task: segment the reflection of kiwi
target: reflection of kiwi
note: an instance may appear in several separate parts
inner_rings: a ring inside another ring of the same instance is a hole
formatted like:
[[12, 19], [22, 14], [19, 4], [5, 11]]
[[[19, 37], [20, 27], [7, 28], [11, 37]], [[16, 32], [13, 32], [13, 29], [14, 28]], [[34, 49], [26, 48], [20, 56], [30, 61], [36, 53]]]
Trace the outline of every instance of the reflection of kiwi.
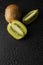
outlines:
[[21, 12], [20, 8], [16, 5], [14, 4], [10, 4], [12, 5], [7, 6], [5, 10], [5, 17], [6, 21], [11, 23], [13, 21], [11, 20], [18, 19], [19, 20], [21, 16]]
[[10, 22], [7, 27], [7, 30], [10, 34], [12, 36], [16, 39], [18, 39], [18, 40], [24, 37], [25, 37], [25, 36], [27, 33], [27, 29], [24, 24], [23, 24], [17, 20], [13, 20], [11, 24]]

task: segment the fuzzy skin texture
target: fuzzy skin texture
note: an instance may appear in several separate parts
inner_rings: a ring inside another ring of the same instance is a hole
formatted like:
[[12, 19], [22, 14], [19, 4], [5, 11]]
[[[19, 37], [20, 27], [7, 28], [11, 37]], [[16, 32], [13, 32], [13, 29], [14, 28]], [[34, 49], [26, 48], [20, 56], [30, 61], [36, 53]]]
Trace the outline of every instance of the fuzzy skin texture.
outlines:
[[14, 4], [11, 4], [7, 6], [5, 10], [5, 18], [8, 23], [11, 23], [13, 21], [11, 20], [18, 19], [18, 21], [21, 17], [21, 11], [18, 5]]

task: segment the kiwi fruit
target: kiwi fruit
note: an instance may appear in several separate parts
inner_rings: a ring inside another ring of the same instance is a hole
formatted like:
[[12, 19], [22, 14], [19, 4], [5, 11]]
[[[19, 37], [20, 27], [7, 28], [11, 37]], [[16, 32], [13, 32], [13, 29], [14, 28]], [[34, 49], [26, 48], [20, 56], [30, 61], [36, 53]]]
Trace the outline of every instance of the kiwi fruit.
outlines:
[[23, 23], [27, 25], [34, 21], [38, 16], [38, 9], [34, 10], [33, 10], [27, 13], [22, 19]]
[[7, 30], [11, 36], [14, 36], [12, 37], [18, 40], [24, 37], [25, 37], [25, 36], [27, 33], [27, 29], [25, 25], [19, 21], [17, 20], [13, 20], [11, 24], [10, 22], [7, 26]]
[[11, 4], [7, 6], [5, 10], [5, 18], [8, 23], [9, 23], [13, 22], [11, 21], [16, 19], [19, 20], [20, 20], [21, 16], [21, 10], [18, 5], [14, 4]]

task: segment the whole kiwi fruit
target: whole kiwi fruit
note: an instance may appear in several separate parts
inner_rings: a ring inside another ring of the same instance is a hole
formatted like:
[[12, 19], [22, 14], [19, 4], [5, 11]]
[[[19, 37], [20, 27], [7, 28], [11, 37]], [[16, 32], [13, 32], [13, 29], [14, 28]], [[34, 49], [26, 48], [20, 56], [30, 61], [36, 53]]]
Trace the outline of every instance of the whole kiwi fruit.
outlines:
[[11, 4], [7, 6], [5, 10], [5, 18], [8, 23], [9, 23], [13, 22], [11, 21], [16, 19], [19, 20], [20, 20], [21, 16], [21, 10], [19, 6], [15, 4]]

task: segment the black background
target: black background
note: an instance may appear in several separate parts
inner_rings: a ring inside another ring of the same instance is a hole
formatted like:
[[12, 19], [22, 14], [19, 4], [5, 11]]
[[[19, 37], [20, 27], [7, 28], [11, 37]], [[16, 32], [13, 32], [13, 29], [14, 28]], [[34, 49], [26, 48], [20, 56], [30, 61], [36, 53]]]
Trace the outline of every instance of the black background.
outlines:
[[[43, 0], [0, 0], [0, 65], [43, 65], [43, 59], [42, 61], [43, 57], [42, 54], [43, 40]], [[33, 9], [37, 9], [38, 7], [39, 11], [39, 17], [36, 19], [38, 20], [36, 20], [31, 24], [27, 26], [28, 30], [28, 33], [26, 37], [25, 38], [18, 41], [16, 40], [11, 36], [9, 34], [7, 31], [7, 29], [6, 29], [8, 24], [5, 19], [4, 16], [5, 9], [7, 5], [12, 4], [12, 3], [17, 4], [18, 4], [22, 11], [22, 15], [23, 13], [22, 17], [29, 11], [31, 11]], [[30, 29], [30, 33], [29, 31]]]

